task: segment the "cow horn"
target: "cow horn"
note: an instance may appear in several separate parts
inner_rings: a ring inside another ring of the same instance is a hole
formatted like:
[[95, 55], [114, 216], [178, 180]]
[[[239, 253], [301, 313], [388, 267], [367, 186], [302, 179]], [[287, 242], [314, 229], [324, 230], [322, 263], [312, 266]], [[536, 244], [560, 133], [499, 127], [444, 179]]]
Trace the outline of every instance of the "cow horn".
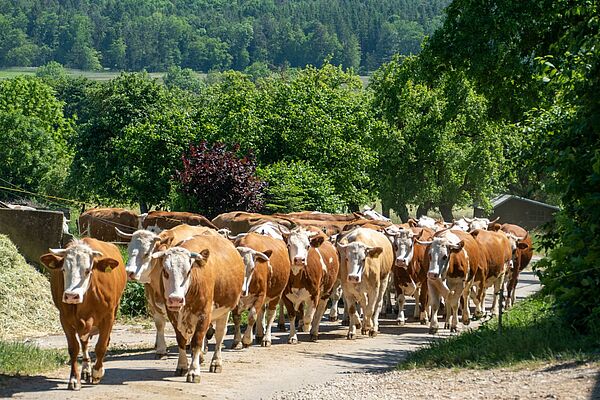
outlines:
[[235, 236], [230, 236], [232, 235], [227, 234], [227, 239], [234, 241], [239, 239], [247, 235], [247, 233], [240, 233]]
[[489, 223], [493, 223], [497, 222], [500, 218], [499, 215], [497, 218], [489, 222]]
[[473, 222], [474, 219], [466, 218], [468, 217], [463, 217], [463, 218], [466, 222], [470, 224], [472, 222]]
[[421, 244], [419, 245], [427, 246], [432, 244], [434, 242], [432, 241], [422, 241], [418, 239], [416, 239], [416, 243]]
[[116, 227], [115, 226], [115, 230], [117, 234], [117, 235], [123, 238], [130, 239], [133, 237], [133, 234], [130, 234], [123, 232]]
[[49, 251], [53, 254], [59, 256], [63, 256], [65, 255], [67, 250], [65, 249], [54, 249], [50, 248]]

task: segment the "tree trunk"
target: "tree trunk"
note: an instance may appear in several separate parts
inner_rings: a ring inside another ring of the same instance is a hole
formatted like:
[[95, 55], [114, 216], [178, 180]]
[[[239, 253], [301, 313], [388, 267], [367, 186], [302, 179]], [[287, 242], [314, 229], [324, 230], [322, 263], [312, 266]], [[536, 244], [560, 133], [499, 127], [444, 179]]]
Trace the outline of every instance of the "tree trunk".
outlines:
[[417, 219], [421, 217], [422, 216], [426, 216], [428, 211], [431, 209], [431, 204], [429, 203], [425, 203], [420, 205], [419, 205], [417, 209], [416, 216], [415, 216]]
[[139, 203], [140, 207], [140, 212], [141, 214], [148, 213], [148, 210], [149, 208], [147, 203], [141, 200], [140, 201]]
[[444, 221], [448, 222], [452, 222], [454, 218], [453, 216], [452, 209], [452, 205], [448, 204], [440, 204], [439, 207], [440, 213], [441, 213], [444, 220]]
[[390, 218], [390, 207], [388, 203], [382, 199], [382, 215], [388, 218]]
[[348, 207], [350, 213], [355, 212], [359, 212], [359, 205], [355, 203], [350, 203], [349, 202]]
[[409, 214], [408, 209], [406, 205], [403, 205], [398, 208], [399, 209], [394, 209], [395, 212], [400, 218], [403, 223], [406, 223], [410, 217]]

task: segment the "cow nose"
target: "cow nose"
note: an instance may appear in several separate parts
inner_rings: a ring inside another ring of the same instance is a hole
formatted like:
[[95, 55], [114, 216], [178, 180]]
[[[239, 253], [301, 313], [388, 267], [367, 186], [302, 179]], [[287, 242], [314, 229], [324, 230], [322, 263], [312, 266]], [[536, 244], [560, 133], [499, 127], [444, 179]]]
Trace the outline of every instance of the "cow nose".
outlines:
[[177, 296], [169, 296], [168, 300], [168, 304], [167, 304], [169, 308], [178, 308], [182, 307], [185, 303], [185, 299], [181, 297]]
[[64, 295], [64, 299], [63, 297], [64, 302], [68, 303], [72, 303], [80, 301], [79, 300], [79, 294], [77, 293], [73, 293], [65, 292]]
[[297, 265], [304, 265], [305, 258], [303, 257], [295, 257], [294, 260], [294, 264]]
[[136, 280], [136, 276], [135, 272], [129, 272], [128, 277], [128, 279], [132, 281]]
[[440, 276], [439, 275], [438, 273], [434, 273], [430, 272], [427, 274], [428, 278], [435, 279], [436, 279]]
[[395, 262], [396, 266], [398, 267], [407, 268], [407, 265], [405, 260], [401, 258], [397, 258]]
[[360, 276], [358, 275], [348, 275], [348, 282], [351, 282], [356, 283], [360, 282]]

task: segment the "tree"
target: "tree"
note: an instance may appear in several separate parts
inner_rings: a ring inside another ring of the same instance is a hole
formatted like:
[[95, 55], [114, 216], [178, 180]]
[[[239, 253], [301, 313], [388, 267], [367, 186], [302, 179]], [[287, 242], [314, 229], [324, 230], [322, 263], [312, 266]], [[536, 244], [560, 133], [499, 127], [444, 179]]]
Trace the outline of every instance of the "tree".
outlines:
[[67, 142], [73, 136], [73, 126], [72, 121], [64, 117], [62, 109], [63, 104], [55, 98], [52, 89], [37, 78], [18, 77], [10, 80], [0, 81], [0, 176], [4, 181], [1, 186], [9, 184], [27, 190], [49, 194], [62, 194], [66, 174], [71, 158], [71, 153], [67, 146]]
[[169, 68], [163, 79], [163, 83], [170, 89], [175, 88], [175, 87], [186, 91], [199, 94], [206, 86], [201, 78], [192, 70], [188, 68], [183, 69], [176, 66], [174, 66]]
[[219, 143], [210, 146], [204, 141], [196, 146], [192, 145], [187, 153], [183, 157], [183, 168], [176, 173], [180, 186], [180, 190], [184, 197], [183, 202], [188, 210], [195, 211], [212, 218], [221, 213], [237, 210], [256, 212], [263, 208], [265, 183], [256, 177], [256, 163], [250, 153], [242, 157], [238, 156], [239, 146], [234, 146], [231, 150], [227, 150], [226, 145]]

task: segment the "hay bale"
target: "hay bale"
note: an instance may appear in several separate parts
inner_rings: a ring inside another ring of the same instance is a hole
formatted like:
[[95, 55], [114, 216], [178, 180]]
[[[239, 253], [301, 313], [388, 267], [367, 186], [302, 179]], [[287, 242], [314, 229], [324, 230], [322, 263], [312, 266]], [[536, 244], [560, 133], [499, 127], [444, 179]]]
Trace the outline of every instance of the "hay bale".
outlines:
[[51, 333], [57, 333], [61, 331], [58, 312], [53, 303], [48, 278], [28, 264], [8, 237], [0, 234], [0, 340], [11, 340], [25, 337], [42, 336]]

